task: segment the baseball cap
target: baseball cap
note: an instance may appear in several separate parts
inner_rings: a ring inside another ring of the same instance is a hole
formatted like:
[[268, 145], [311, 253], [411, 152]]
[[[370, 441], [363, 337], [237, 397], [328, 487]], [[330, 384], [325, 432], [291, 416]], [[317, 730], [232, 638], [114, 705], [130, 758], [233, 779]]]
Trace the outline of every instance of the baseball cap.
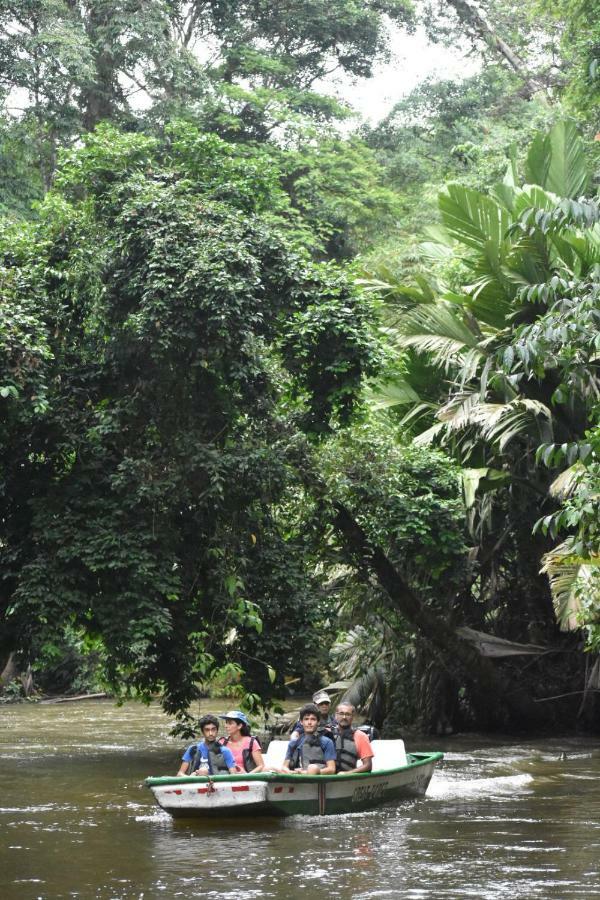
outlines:
[[220, 715], [217, 717], [224, 720], [227, 719], [231, 719], [240, 721], [248, 726], [250, 724], [248, 719], [244, 713], [238, 710], [232, 710], [224, 714]]
[[331, 703], [331, 699], [327, 692], [323, 690], [320, 690], [313, 695], [312, 699], [315, 704], [325, 703], [323, 702]]

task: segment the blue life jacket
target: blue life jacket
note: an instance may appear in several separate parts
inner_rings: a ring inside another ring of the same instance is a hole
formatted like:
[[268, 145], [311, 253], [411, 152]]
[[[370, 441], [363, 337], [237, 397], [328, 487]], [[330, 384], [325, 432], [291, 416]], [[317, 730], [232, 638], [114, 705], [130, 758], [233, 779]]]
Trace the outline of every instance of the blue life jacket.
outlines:
[[[216, 742], [208, 744], [205, 740], [196, 745], [194, 753], [191, 761], [190, 774], [194, 773], [196, 769], [200, 768], [203, 762], [208, 762], [209, 773], [212, 775], [219, 774], [229, 774], [229, 768], [222, 753], [220, 744]], [[208, 757], [200, 751], [200, 747], [200, 743], [204, 744], [208, 752]]]

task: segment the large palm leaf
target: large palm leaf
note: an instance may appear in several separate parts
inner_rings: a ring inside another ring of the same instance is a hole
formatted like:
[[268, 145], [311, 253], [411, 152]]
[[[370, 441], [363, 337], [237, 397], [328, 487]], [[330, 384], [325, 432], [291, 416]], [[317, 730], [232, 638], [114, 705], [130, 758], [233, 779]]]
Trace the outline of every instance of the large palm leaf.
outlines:
[[440, 193], [439, 206], [443, 224], [449, 236], [460, 244], [481, 253], [487, 248], [492, 248], [499, 255], [511, 220], [508, 211], [497, 203], [494, 199], [479, 192], [455, 183], [451, 183]]
[[586, 162], [584, 145], [575, 123], [571, 120], [561, 120], [556, 123], [548, 133], [541, 133], [537, 135], [530, 147], [526, 163], [526, 173], [529, 181], [566, 198], [576, 198], [585, 193], [589, 185], [589, 170]]
[[414, 308], [403, 316], [395, 337], [398, 347], [413, 347], [418, 353], [428, 355], [433, 365], [447, 369], [452, 363], [460, 363], [463, 355], [470, 350], [476, 350], [480, 339], [464, 320], [461, 311], [448, 304], [429, 304]]

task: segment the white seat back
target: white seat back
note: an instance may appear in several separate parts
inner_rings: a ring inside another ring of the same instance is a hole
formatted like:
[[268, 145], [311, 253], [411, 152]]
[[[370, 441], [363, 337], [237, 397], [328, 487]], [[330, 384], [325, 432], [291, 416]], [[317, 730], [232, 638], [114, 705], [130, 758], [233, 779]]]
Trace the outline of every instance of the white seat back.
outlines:
[[266, 766], [271, 766], [279, 769], [283, 764], [289, 741], [285, 740], [272, 740], [269, 744], [267, 751], [262, 755]]
[[402, 739], [386, 740], [379, 739], [371, 741], [371, 746], [374, 752], [374, 757], [372, 763], [372, 771], [395, 768], [408, 765], [404, 743]]

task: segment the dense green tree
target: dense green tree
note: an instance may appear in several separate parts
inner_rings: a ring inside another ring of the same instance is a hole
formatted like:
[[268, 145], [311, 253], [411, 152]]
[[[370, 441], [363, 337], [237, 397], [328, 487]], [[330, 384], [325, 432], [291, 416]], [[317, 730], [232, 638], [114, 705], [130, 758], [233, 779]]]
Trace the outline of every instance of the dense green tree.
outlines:
[[209, 136], [195, 125], [184, 121], [177, 121], [166, 128], [172, 162], [198, 183], [211, 182], [211, 194], [225, 200], [234, 190], [237, 204], [241, 202], [242, 192], [247, 191], [246, 201], [251, 207], [260, 202], [262, 210], [288, 231], [289, 236], [311, 250], [317, 256], [341, 259], [353, 256], [358, 250], [373, 246], [378, 237], [394, 227], [399, 208], [395, 193], [383, 184], [383, 172], [372, 151], [356, 138], [344, 138], [322, 131], [309, 133], [295, 145], [283, 148], [274, 143], [227, 142], [213, 134]]
[[338, 68], [355, 76], [369, 76], [374, 60], [385, 54], [387, 46], [386, 17], [409, 25], [412, 11], [407, 0], [376, 0], [358, 4], [345, 0], [336, 0], [326, 5], [309, 0], [290, 0], [275, 7], [268, 3], [225, 3], [215, 0], [171, 4], [162, 0], [40, 0], [15, 0], [4, 5], [0, 14], [0, 86], [17, 97], [24, 114], [34, 117], [45, 180], [48, 184], [54, 167], [57, 147], [104, 120], [140, 125], [148, 117], [159, 124], [171, 115], [200, 102], [198, 112], [215, 126], [234, 135], [265, 139], [292, 111], [326, 116], [337, 106], [312, 94], [312, 84]]
[[[293, 656], [301, 650], [315, 592], [301, 562], [302, 543], [280, 531], [271, 512], [293, 477], [287, 449], [300, 421], [316, 435], [349, 418], [363, 371], [372, 371], [377, 359], [367, 325], [368, 309], [336, 268], [315, 266], [289, 248], [259, 211], [267, 202], [263, 172], [254, 170], [255, 191], [248, 191], [248, 170], [237, 199], [230, 180], [226, 202], [222, 197], [223, 179], [196, 183], [165, 164], [155, 140], [102, 129], [67, 159], [60, 178], [61, 192], [47, 196], [37, 225], [11, 230], [3, 244], [2, 466], [2, 630], [5, 647], [26, 654], [66, 624], [101, 637], [107, 650], [113, 686], [164, 692], [167, 709], [183, 711], [200, 683], [225, 664], [243, 667], [250, 653], [279, 684]], [[260, 651], [261, 613], [284, 603], [290, 630], [279, 638], [272, 627], [264, 656]], [[289, 423], [277, 410], [282, 397], [289, 396]], [[287, 569], [286, 584], [277, 574]]]
[[39, 161], [35, 147], [35, 129], [29, 121], [16, 121], [7, 117], [0, 119], [0, 216], [12, 216], [20, 218], [31, 216], [32, 203], [42, 198], [44, 191], [43, 175], [38, 166]]
[[507, 156], [524, 151], [538, 130], [546, 127], [558, 113], [540, 100], [528, 100], [521, 95], [519, 79], [496, 64], [489, 64], [479, 73], [463, 80], [430, 79], [421, 84], [397, 104], [381, 122], [362, 133], [382, 165], [387, 186], [397, 193], [400, 209], [397, 232], [390, 231], [375, 249], [369, 266], [377, 261], [404, 273], [419, 266], [420, 253], [418, 248], [423, 230], [439, 219], [437, 196], [446, 181], [457, 179], [466, 186], [484, 190], [504, 176]]
[[600, 7], [597, 0], [562, 0], [556, 3], [550, 3], [545, 0], [539, 0], [539, 4], [544, 10], [546, 14], [563, 23], [561, 30], [561, 65], [559, 85], [561, 93], [571, 112], [577, 119], [586, 123], [592, 133], [596, 133], [600, 128], [599, 109], [600, 91]]

